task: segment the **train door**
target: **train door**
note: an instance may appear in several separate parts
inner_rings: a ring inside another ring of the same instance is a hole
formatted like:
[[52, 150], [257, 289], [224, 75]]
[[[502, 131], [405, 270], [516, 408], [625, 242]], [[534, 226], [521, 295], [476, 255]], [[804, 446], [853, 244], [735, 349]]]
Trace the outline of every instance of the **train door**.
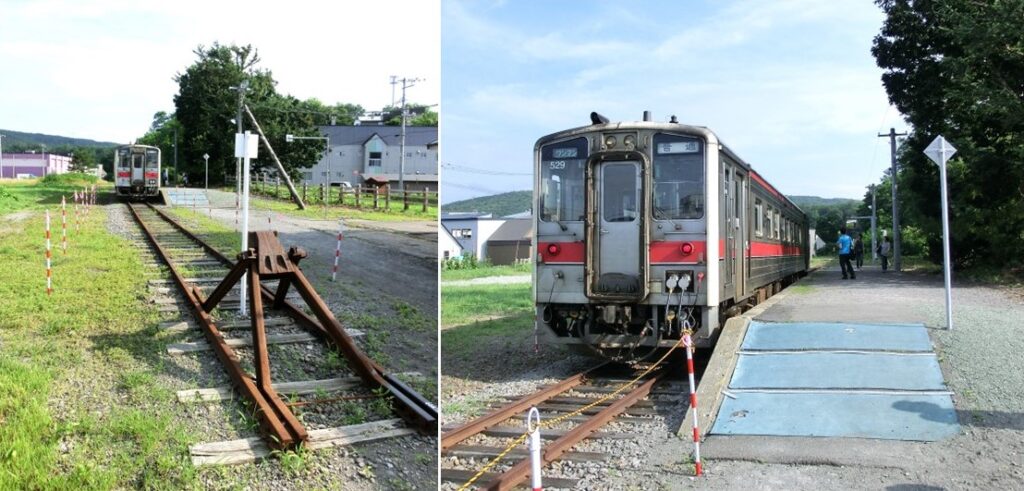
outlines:
[[747, 224], [747, 183], [746, 176], [737, 170], [733, 174], [733, 193], [734, 201], [731, 207], [734, 215], [734, 230], [735, 242], [731, 250], [736, 262], [735, 267], [735, 299], [744, 298], [746, 287], [746, 281], [748, 268], [746, 251], [749, 246], [748, 238], [749, 228]]
[[640, 164], [634, 160], [597, 163], [595, 188], [596, 192], [597, 232], [594, 236], [598, 252], [596, 259], [594, 291], [600, 294], [615, 295], [631, 295], [642, 294], [643, 289], [641, 245], [642, 241], [641, 178]]
[[130, 155], [131, 160], [132, 186], [142, 186], [145, 182], [144, 154], [133, 152]]
[[723, 282], [724, 298], [730, 298], [734, 290], [736, 271], [736, 239], [737, 229], [734, 225], [735, 219], [735, 208], [736, 194], [733, 188], [733, 182], [734, 168], [729, 165], [723, 165], [722, 194], [723, 201], [722, 206], [725, 211], [725, 223], [724, 227], [725, 241], [725, 246], [721, 253], [725, 260], [722, 278]]

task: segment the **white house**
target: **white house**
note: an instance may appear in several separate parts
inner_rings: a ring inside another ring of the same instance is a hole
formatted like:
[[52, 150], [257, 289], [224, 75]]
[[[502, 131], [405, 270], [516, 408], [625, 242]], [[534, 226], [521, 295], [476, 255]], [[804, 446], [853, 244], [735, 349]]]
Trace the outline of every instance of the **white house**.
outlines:
[[[317, 185], [328, 182], [328, 171], [332, 185], [338, 185], [343, 182], [356, 186], [389, 185], [394, 189], [399, 181], [401, 153], [401, 128], [397, 126], [367, 125], [347, 126], [319, 126], [321, 134], [330, 140], [330, 152], [314, 165], [301, 170], [301, 179], [311, 185]], [[438, 187], [438, 132], [437, 127], [407, 126], [406, 130], [405, 147], [405, 160], [403, 178], [406, 189], [436, 191]]]
[[493, 218], [491, 213], [465, 212], [453, 212], [451, 213], [442, 213], [441, 220], [442, 227], [448, 231], [456, 242], [461, 246], [463, 253], [470, 253], [480, 260], [488, 258], [486, 246], [488, 240], [507, 220], [500, 218]]
[[439, 233], [438, 243], [440, 258], [441, 261], [448, 259], [461, 257], [463, 253], [462, 247], [459, 243], [446, 228], [442, 227]]

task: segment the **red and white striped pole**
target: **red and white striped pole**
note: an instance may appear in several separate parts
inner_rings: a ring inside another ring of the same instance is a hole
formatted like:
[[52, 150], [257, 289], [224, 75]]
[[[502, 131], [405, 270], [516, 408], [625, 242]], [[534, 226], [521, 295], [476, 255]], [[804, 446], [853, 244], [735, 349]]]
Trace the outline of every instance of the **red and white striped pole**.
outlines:
[[45, 252], [46, 270], [46, 287], [48, 296], [52, 294], [52, 287], [51, 254], [51, 244], [50, 227], [51, 223], [49, 210], [45, 210], [45, 230], [46, 248]]
[[693, 436], [694, 450], [695, 476], [702, 476], [702, 464], [700, 458], [700, 434], [698, 422], [697, 407], [697, 398], [695, 386], [695, 380], [692, 350], [692, 339], [689, 333], [684, 333], [683, 340], [686, 350], [688, 374], [690, 390], [690, 403], [693, 414]]
[[61, 210], [62, 220], [62, 246], [63, 254], [67, 254], [67, 238], [66, 215], [66, 200], [64, 196], [62, 196]]
[[336, 281], [336, 276], [338, 269], [342, 239], [343, 237], [341, 228], [340, 227], [337, 236], [337, 243], [332, 274], [332, 282]]
[[531, 486], [533, 491], [539, 491], [543, 490], [541, 476], [541, 457], [540, 416], [537, 407], [532, 407], [527, 415], [527, 428], [529, 435], [529, 442], [528, 446], [531, 460]]

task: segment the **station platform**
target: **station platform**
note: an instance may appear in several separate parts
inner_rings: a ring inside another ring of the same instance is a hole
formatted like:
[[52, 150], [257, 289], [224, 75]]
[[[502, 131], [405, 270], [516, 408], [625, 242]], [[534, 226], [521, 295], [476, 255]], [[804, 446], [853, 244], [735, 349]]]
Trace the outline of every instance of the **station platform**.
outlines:
[[208, 206], [210, 202], [205, 189], [191, 188], [172, 188], [162, 187], [160, 192], [165, 204], [170, 206], [197, 207], [204, 207]]
[[[868, 266], [858, 273], [856, 280], [842, 280], [838, 267], [816, 271], [744, 314], [727, 321], [698, 387], [698, 411], [704, 442], [701, 453], [710, 458], [798, 463], [863, 464], [865, 458], [891, 461], [920, 442], [935, 442], [953, 437], [961, 432], [952, 394], [945, 382], [929, 331], [939, 326], [925, 326], [928, 316], [913, 307], [913, 299], [900, 299], [905, 296], [903, 275]], [[688, 414], [678, 433], [689, 434], [692, 414]]]

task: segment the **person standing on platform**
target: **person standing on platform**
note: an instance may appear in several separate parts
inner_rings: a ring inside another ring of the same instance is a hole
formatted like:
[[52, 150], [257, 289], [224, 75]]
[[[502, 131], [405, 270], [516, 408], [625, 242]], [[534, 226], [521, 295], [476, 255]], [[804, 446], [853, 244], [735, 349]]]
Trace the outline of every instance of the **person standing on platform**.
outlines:
[[848, 235], [845, 227], [840, 230], [840, 235], [837, 241], [837, 244], [839, 248], [839, 258], [842, 271], [842, 279], [855, 279], [855, 273], [851, 263], [851, 259], [853, 243], [853, 239]]
[[883, 272], [887, 271], [888, 267], [888, 257], [890, 253], [891, 249], [891, 240], [889, 237], [885, 237], [882, 244], [878, 247], [877, 251], [881, 257], [882, 265]]
[[853, 247], [853, 253], [855, 260], [856, 267], [858, 271], [862, 269], [863, 263], [864, 248], [863, 241], [863, 233], [858, 233], [857, 237], [854, 242]]

